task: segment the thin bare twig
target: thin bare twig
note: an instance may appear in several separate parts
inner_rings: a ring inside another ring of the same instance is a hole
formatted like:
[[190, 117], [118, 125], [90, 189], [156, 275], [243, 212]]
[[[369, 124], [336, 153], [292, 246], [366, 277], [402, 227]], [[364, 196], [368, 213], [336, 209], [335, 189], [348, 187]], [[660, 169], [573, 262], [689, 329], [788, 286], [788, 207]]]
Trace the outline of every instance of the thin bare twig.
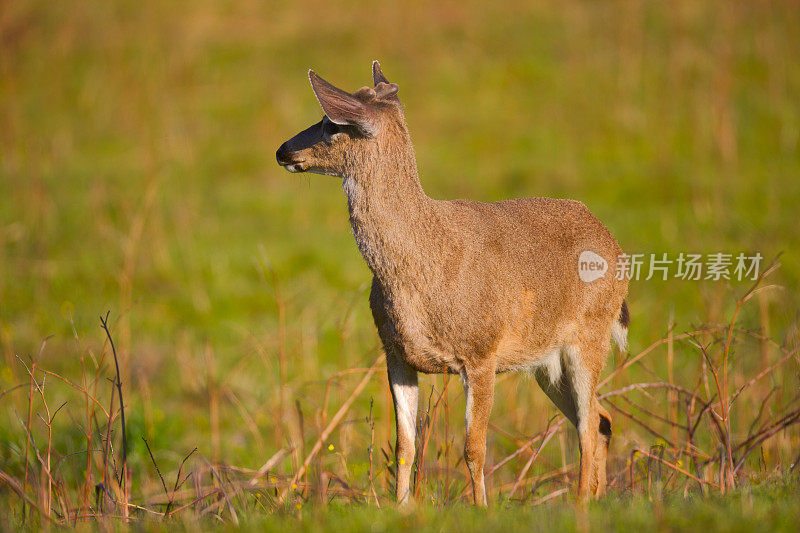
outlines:
[[127, 450], [126, 427], [124, 405], [121, 380], [118, 359], [113, 339], [108, 327], [108, 319], [110, 312], [109, 310], [105, 317], [100, 316], [101, 326], [106, 334], [110, 344], [115, 364], [116, 376], [115, 384], [117, 389], [119, 398], [122, 432], [122, 465], [120, 477], [121, 479], [120, 483], [124, 488], [127, 466]]

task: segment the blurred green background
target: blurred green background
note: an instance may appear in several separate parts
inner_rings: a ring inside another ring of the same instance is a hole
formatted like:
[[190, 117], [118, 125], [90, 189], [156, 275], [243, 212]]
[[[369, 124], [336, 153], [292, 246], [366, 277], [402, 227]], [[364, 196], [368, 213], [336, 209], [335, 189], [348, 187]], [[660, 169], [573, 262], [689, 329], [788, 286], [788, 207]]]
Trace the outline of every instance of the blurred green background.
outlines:
[[[279, 353], [284, 353], [288, 401], [300, 396], [310, 410], [320, 408], [322, 381], [341, 369], [370, 364], [379, 349], [367, 303], [370, 275], [353, 241], [339, 180], [315, 175], [290, 175], [275, 165], [274, 152], [281, 143], [322, 116], [307, 81], [308, 68], [349, 91], [370, 83], [370, 61], [379, 59], [388, 78], [399, 85], [426, 192], [433, 197], [490, 201], [519, 196], [569, 197], [581, 200], [608, 226], [628, 253], [759, 252], [768, 260], [782, 251], [781, 266], [771, 280], [784, 288], [766, 293], [743, 312], [742, 326], [767, 329], [779, 341], [797, 339], [800, 249], [800, 12], [795, 2], [488, 2], [170, 1], [121, 1], [3, 1], [0, 15], [0, 390], [28, 380], [15, 356], [35, 355], [50, 334], [42, 361], [77, 380], [83, 354], [99, 358], [104, 339], [97, 316], [110, 310], [130, 392], [130, 434], [148, 436], [180, 457], [219, 424], [226, 438], [213, 444], [215, 456], [257, 468], [284, 438], [272, 419], [278, 398]], [[634, 352], [666, 334], [672, 314], [678, 331], [725, 320], [747, 282], [633, 281], [628, 300], [632, 316], [630, 340]], [[9, 408], [3, 411], [4, 460], [16, 459], [23, 437]], [[206, 412], [209, 393], [223, 397], [223, 415], [215, 423]], [[551, 411], [519, 423], [518, 431], [537, 432]], [[60, 434], [65, 449], [79, 445], [81, 433]], [[695, 370], [696, 354], [677, 363]], [[377, 415], [387, 421], [386, 405], [380, 404]]]

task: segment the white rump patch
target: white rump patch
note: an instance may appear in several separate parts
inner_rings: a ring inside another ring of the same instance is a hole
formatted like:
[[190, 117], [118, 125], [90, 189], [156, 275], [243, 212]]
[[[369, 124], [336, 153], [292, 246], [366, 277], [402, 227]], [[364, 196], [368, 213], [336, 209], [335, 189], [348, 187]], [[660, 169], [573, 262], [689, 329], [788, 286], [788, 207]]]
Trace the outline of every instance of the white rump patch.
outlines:
[[543, 356], [532, 363], [511, 369], [514, 370], [523, 371], [531, 375], [538, 373], [542, 374], [546, 374], [548, 379], [553, 387], [556, 387], [560, 381], [562, 376], [562, 348], [558, 347], [546, 352]]
[[541, 368], [547, 372], [551, 385], [555, 387], [560, 382], [562, 373], [561, 350], [560, 348], [556, 348], [547, 353], [541, 361]]

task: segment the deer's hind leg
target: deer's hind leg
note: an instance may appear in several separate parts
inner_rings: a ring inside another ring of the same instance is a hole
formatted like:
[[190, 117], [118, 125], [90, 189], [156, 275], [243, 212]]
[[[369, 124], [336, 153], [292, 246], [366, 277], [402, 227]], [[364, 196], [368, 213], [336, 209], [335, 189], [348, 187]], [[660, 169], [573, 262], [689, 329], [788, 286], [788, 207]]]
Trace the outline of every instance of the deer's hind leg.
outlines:
[[604, 493], [606, 481], [606, 460], [608, 443], [610, 439], [610, 417], [605, 409], [600, 406], [596, 396], [596, 389], [604, 357], [600, 360], [596, 354], [601, 354], [602, 344], [595, 349], [591, 345], [583, 349], [570, 347], [565, 350], [560, 366], [539, 369], [535, 374], [537, 381], [543, 390], [564, 415], [577, 428], [581, 455], [578, 492], [579, 499], [587, 499], [590, 495], [598, 497]]
[[[602, 484], [605, 489], [605, 461], [610, 432], [610, 418], [605, 410], [600, 407], [596, 394], [600, 373], [604, 364], [608, 347], [606, 342], [585, 341], [565, 349], [567, 374], [572, 387], [572, 393], [577, 415], [577, 428], [581, 452], [578, 496], [580, 500], [585, 500], [592, 496], [598, 495], [598, 487]], [[604, 414], [601, 419], [601, 408]], [[599, 471], [602, 466], [603, 472]]]

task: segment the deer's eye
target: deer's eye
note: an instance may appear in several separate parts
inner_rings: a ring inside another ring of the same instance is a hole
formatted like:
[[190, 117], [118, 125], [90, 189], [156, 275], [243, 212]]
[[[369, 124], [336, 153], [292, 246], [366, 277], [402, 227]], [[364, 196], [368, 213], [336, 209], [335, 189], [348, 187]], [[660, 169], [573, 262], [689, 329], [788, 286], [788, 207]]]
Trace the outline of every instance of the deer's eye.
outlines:
[[325, 121], [324, 126], [323, 124], [324, 132], [327, 135], [332, 136], [340, 131], [338, 125], [337, 125], [331, 121]]
[[347, 137], [346, 127], [341, 126], [333, 123], [329, 121], [325, 126], [324, 131], [324, 135], [328, 140], [330, 142], [334, 142], [338, 140], [343, 137]]

